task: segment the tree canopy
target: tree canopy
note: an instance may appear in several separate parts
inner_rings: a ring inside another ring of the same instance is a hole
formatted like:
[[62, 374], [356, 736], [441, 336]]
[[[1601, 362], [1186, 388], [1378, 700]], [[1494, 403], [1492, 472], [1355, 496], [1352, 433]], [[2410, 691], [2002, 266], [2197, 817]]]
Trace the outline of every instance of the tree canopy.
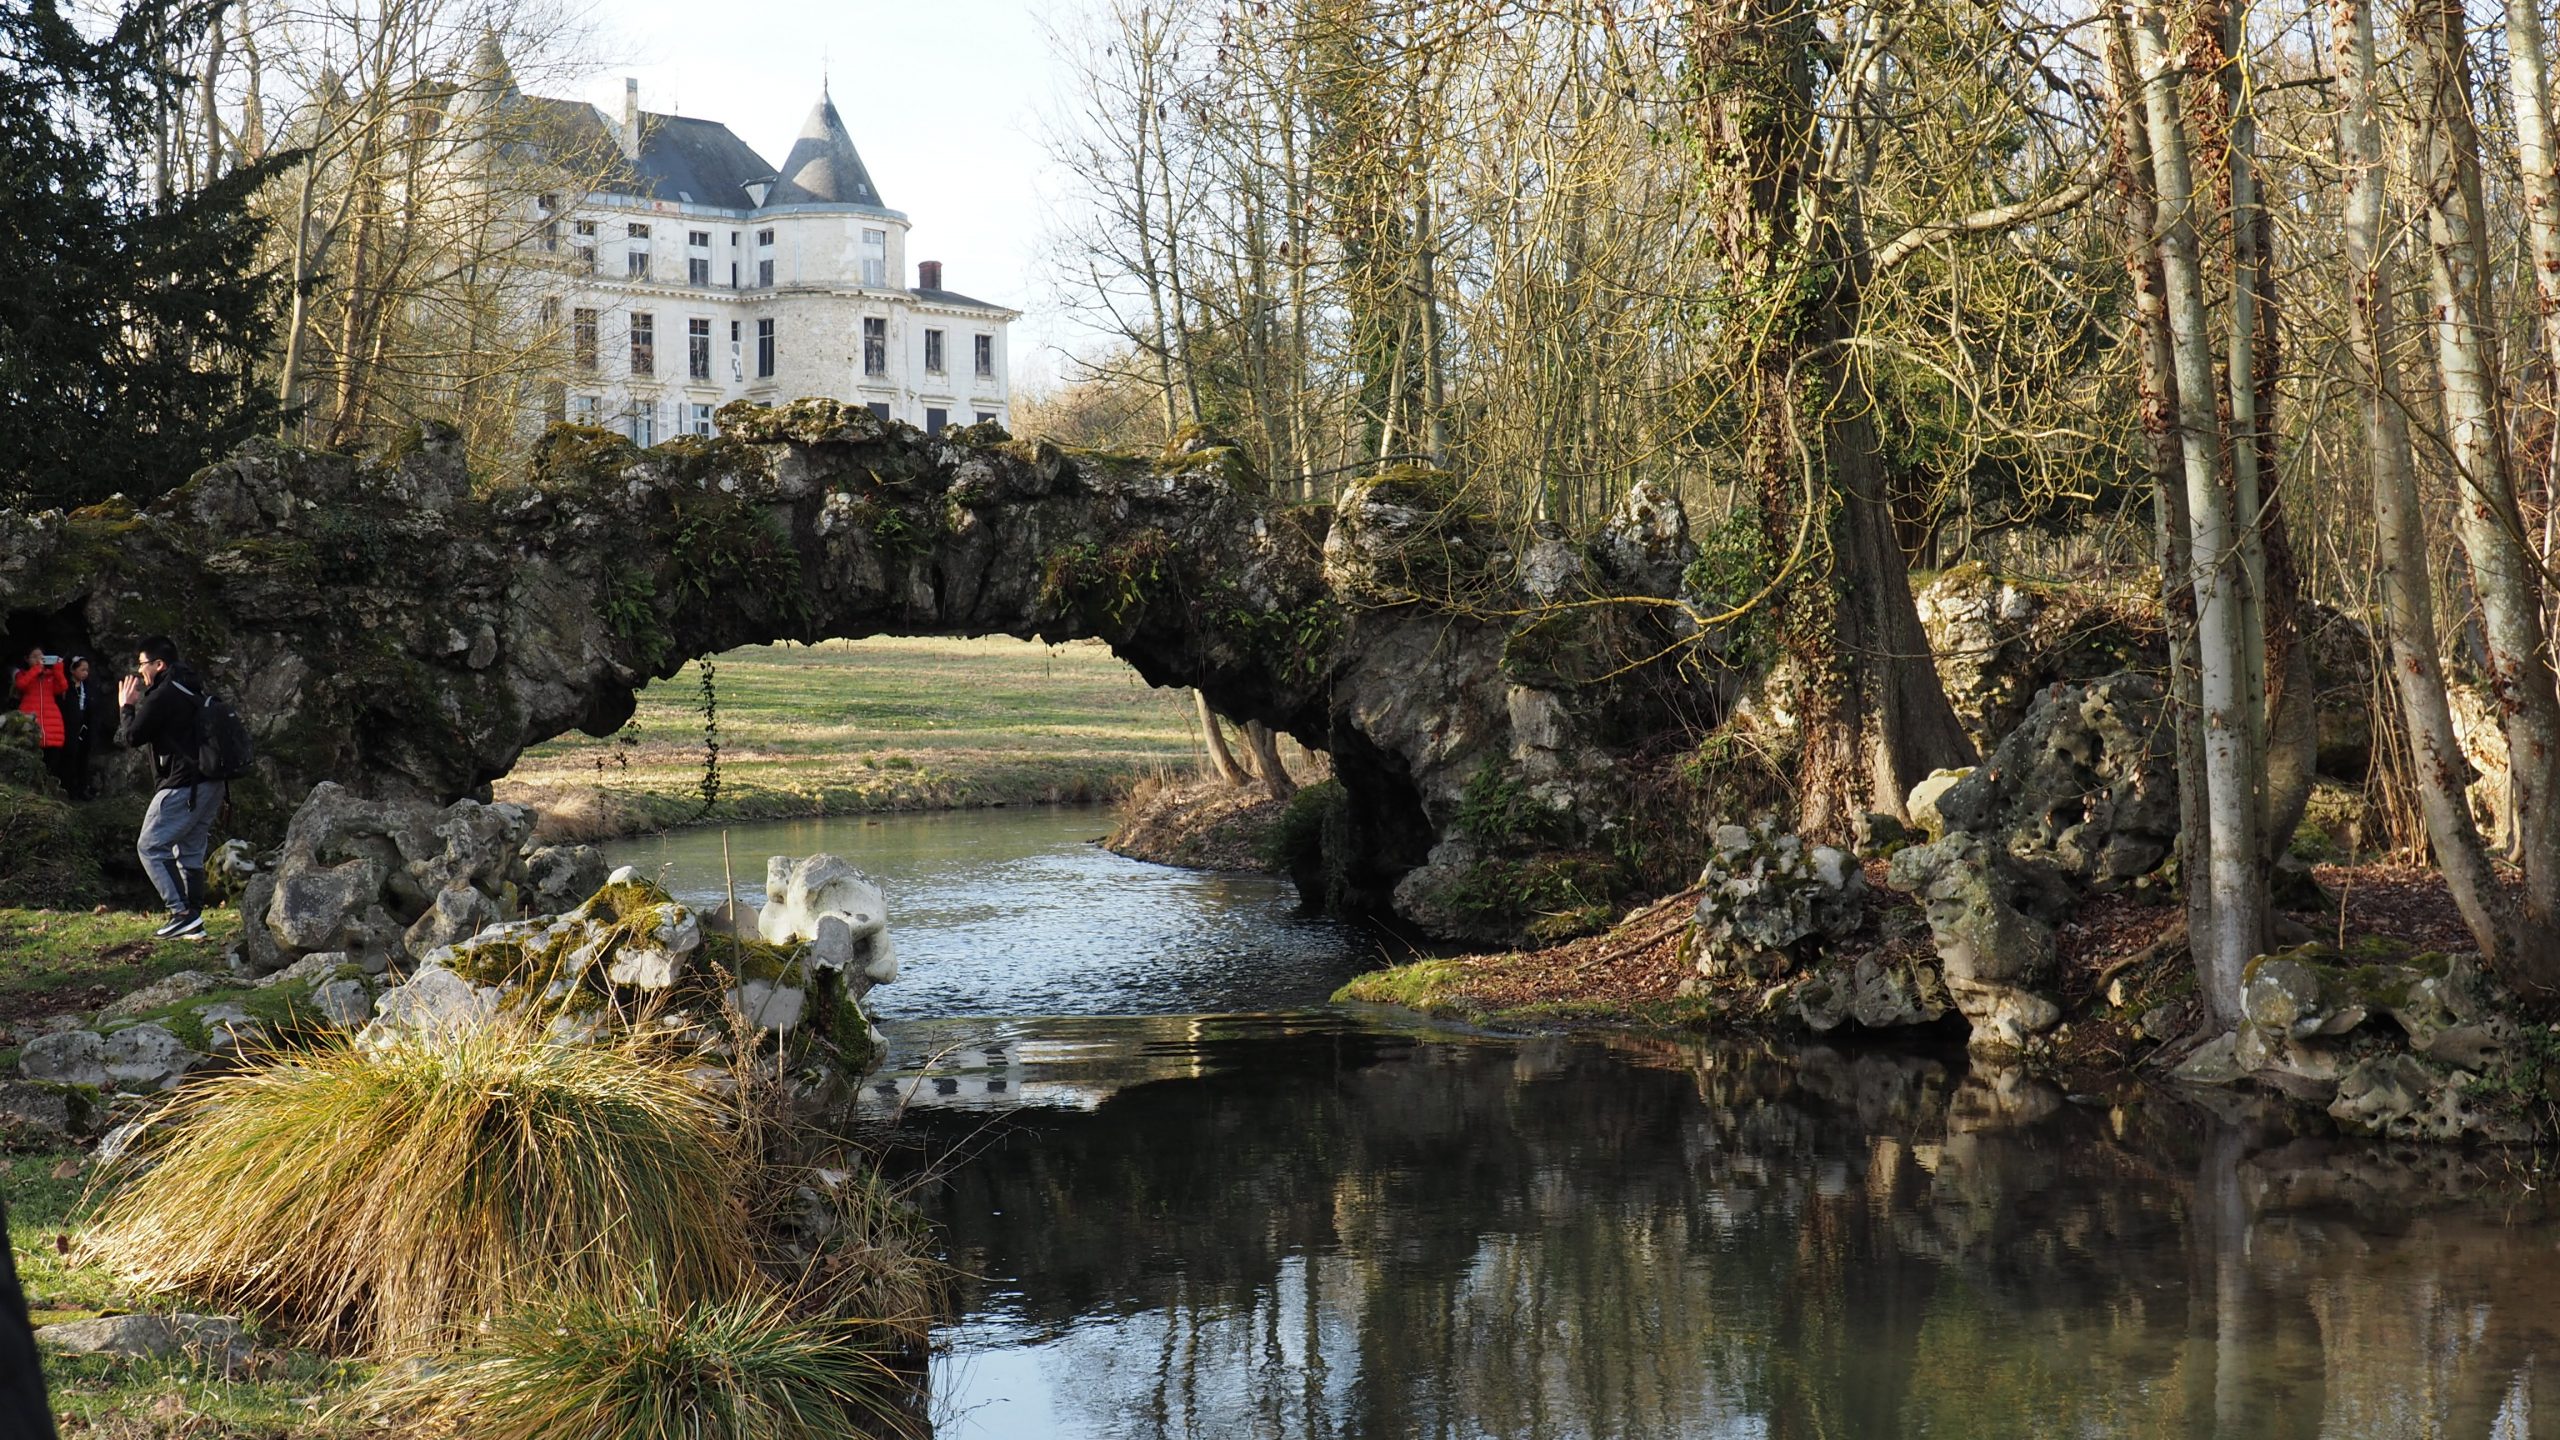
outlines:
[[155, 159], [164, 119], [183, 87], [162, 61], [218, 21], [222, 6], [195, 0], [132, 0], [102, 35], [87, 34], [51, 0], [0, 0], [0, 247], [18, 259], [16, 273], [0, 293], [0, 497], [19, 504], [78, 505], [118, 492], [144, 497], [170, 489], [200, 465], [277, 424], [281, 409], [251, 373], [269, 344], [285, 291], [280, 277], [256, 258], [267, 225], [250, 204], [287, 155], [231, 169], [190, 191], [177, 194]]

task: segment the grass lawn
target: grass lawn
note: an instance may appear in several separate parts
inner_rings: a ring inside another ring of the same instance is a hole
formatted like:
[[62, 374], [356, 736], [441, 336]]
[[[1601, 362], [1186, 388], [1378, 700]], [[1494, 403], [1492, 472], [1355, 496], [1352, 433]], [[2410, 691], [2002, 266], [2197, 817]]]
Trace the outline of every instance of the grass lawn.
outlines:
[[[297, 1352], [261, 1351], [247, 1374], [225, 1377], [190, 1359], [143, 1360], [47, 1355], [45, 1364], [54, 1406], [66, 1435], [122, 1440], [128, 1437], [315, 1437], [351, 1433], [322, 1414], [359, 1372]], [[208, 912], [208, 938], [202, 942], [153, 940], [158, 913], [0, 909], [0, 1048], [0, 1073], [15, 1075], [15, 1048], [45, 1016], [94, 1009], [164, 976], [187, 968], [219, 971], [239, 918], [231, 909]], [[96, 1172], [78, 1147], [50, 1144], [0, 1152], [0, 1192], [7, 1200], [9, 1243], [37, 1325], [146, 1308], [102, 1269], [82, 1262], [75, 1242]]]
[[[802, 646], [750, 647], [715, 657], [720, 769], [719, 803], [709, 818], [747, 819], [1103, 799], [1149, 774], [1190, 771], [1198, 745], [1188, 691], [1151, 688], [1097, 641], [1053, 647], [1007, 639], [883, 638]], [[703, 731], [699, 670], [690, 667], [642, 692], [633, 727], [615, 738], [568, 735], [529, 750], [496, 794], [544, 810], [552, 833], [583, 839], [702, 820]]]

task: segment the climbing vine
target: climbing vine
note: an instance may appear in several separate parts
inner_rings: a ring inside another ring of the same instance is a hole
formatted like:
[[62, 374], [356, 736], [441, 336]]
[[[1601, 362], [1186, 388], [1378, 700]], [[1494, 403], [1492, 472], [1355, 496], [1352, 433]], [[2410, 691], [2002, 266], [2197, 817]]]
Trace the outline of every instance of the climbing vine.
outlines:
[[706, 653], [696, 659], [699, 681], [698, 710], [702, 717], [703, 751], [703, 771], [699, 786], [703, 812], [706, 816], [718, 802], [721, 781], [716, 670], [713, 657]]

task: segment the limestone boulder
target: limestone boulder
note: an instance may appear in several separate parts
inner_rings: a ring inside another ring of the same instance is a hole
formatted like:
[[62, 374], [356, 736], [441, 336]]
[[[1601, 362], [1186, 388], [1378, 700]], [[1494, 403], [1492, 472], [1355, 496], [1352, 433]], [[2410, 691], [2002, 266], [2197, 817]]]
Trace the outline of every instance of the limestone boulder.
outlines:
[[404, 982], [383, 992], [374, 1002], [375, 1021], [358, 1034], [358, 1045], [374, 1049], [403, 1040], [433, 1041], [466, 1035], [484, 1027], [498, 1012], [502, 992], [499, 986], [477, 984], [442, 966], [430, 965], [421, 968]]
[[1982, 1050], [2015, 1050], [2059, 1020], [2059, 1009], [2036, 991], [2050, 980], [2056, 956], [2055, 929], [2042, 913], [2043, 900], [1980, 835], [1958, 831], [1941, 841], [1902, 850], [1890, 861], [1888, 884], [1920, 902], [1951, 1004], [1972, 1024], [1972, 1045]]
[[524, 893], [527, 912], [534, 914], [553, 914], [575, 909], [605, 883], [608, 867], [603, 853], [593, 845], [568, 844], [536, 847], [524, 856]]
[[575, 907], [602, 877], [602, 860], [590, 847], [532, 848], [535, 815], [521, 806], [461, 800], [451, 804], [369, 799], [326, 781], [313, 788], [286, 828], [284, 841], [243, 884], [243, 911], [258, 923], [246, 926], [235, 964], [252, 977], [283, 969], [314, 953], [342, 953], [373, 975], [408, 964], [504, 919]]
[[2153, 598], [2130, 589], [2027, 581], [1974, 564], [1948, 569], [1918, 592], [1915, 603], [1942, 683], [1959, 719], [1981, 751], [1988, 752], [2022, 723], [2039, 693], [2056, 684], [2075, 684], [2127, 670], [2156, 675], [2166, 670], [2165, 640]]
[[486, 892], [458, 880], [439, 889], [423, 914], [407, 928], [403, 938], [409, 955], [420, 956], [471, 937], [501, 919], [498, 905]]
[[1699, 972], [1710, 977], [1769, 978], [1855, 933], [1864, 920], [1868, 888], [1855, 858], [1834, 847], [1808, 844], [1799, 836], [1778, 830], [1765, 819], [1750, 827], [1728, 824], [1717, 829], [1714, 850], [1697, 882], [1702, 893], [1692, 922], [1689, 945]]
[[2046, 882], [2059, 882], [2073, 894], [2110, 892], [2134, 885], [2158, 870], [2175, 851], [2179, 814], [2173, 735], [2160, 683], [2146, 676], [2120, 673], [2083, 684], [2052, 687], [2038, 696], [2017, 729], [2004, 738], [1985, 761], [1945, 790], [1936, 803], [1947, 830], [1991, 837], [2011, 865]]
[[33, 1336], [42, 1347], [61, 1354], [104, 1355], [138, 1359], [190, 1358], [227, 1377], [240, 1372], [251, 1359], [253, 1346], [239, 1321], [226, 1317], [175, 1312], [167, 1315], [135, 1314], [101, 1317], [36, 1328]]
[[1928, 1025], [1944, 1017], [1952, 1003], [1938, 967], [1930, 960], [1870, 950], [1845, 963], [1834, 963], [1802, 978], [1789, 988], [1785, 1002], [1797, 1021], [1816, 1033], [1827, 1033], [1846, 1025], [1879, 1031]]
[[19, 1052], [19, 1071], [27, 1080], [53, 1085], [103, 1087], [110, 1081], [104, 1061], [103, 1037], [94, 1031], [74, 1030], [36, 1037], [25, 1044]]

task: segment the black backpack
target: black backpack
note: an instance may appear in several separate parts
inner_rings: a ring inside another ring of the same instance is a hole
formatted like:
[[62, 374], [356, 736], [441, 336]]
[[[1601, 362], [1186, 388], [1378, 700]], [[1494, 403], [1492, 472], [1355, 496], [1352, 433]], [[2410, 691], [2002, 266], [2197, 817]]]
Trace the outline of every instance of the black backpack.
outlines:
[[230, 781], [249, 774], [254, 761], [254, 746], [247, 727], [235, 707], [208, 687], [194, 694], [197, 702], [195, 761], [200, 777], [206, 781]]

